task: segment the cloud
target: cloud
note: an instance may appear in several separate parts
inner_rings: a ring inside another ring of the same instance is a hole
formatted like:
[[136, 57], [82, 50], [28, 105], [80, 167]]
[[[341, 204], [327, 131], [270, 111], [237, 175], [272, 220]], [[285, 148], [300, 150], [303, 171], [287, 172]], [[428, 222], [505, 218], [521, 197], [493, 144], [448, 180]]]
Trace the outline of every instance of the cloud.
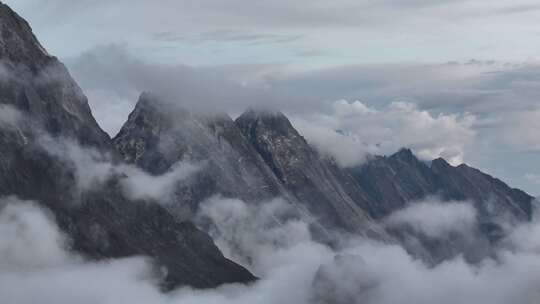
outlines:
[[411, 227], [418, 232], [434, 238], [440, 238], [448, 235], [453, 232], [458, 232], [464, 234], [472, 232], [476, 224], [476, 211], [470, 203], [464, 202], [445, 202], [435, 199], [425, 201], [412, 203], [405, 208], [394, 212], [385, 219], [385, 223], [392, 227], [397, 227], [405, 225]]
[[[467, 264], [460, 257], [432, 267], [414, 259], [400, 246], [361, 239], [352, 239], [345, 246], [335, 250], [314, 241], [305, 228], [307, 224], [289, 215], [288, 204], [278, 200], [263, 203], [259, 206], [251, 206], [238, 200], [215, 197], [205, 203], [201, 216], [214, 219], [221, 236], [219, 245], [228, 247], [227, 255], [241, 252], [250, 254], [249, 265], [262, 273], [260, 281], [248, 286], [231, 284], [208, 290], [196, 290], [181, 288], [164, 295], [159, 291], [154, 270], [144, 258], [121, 259], [98, 263], [73, 259], [74, 255], [66, 252], [58, 238], [58, 230], [43, 210], [16, 200], [10, 209], [0, 208], [0, 244], [7, 244], [11, 240], [21, 245], [9, 245], [10, 250], [20, 248], [25, 262], [45, 261], [37, 267], [15, 268], [0, 272], [0, 292], [7, 303], [34, 303], [37, 298], [42, 303], [119, 303], [232, 303], [293, 303], [297, 304], [326, 303], [359, 303], [378, 304], [401, 303], [428, 304], [436, 300], [442, 303], [509, 303], [534, 304], [539, 296], [540, 272], [540, 256], [530, 240], [521, 238], [512, 238], [512, 242], [497, 253], [497, 260], [487, 259], [476, 265]], [[524, 228], [529, 232], [538, 230], [536, 221]], [[5, 261], [6, 255], [1, 255], [0, 260]], [[534, 238], [534, 233], [526, 237]]]
[[10, 105], [6, 104], [0, 104], [0, 127], [14, 127], [18, 126], [19, 122], [20, 122], [22, 117], [22, 113], [14, 107]]
[[19, 271], [29, 271], [46, 267], [52, 267], [69, 261], [74, 262], [75, 260], [68, 254], [65, 251], [69, 244], [57, 227], [51, 213], [39, 207], [35, 202], [29, 201], [23, 201], [15, 197], [10, 196], [8, 197], [0, 197], [0, 272]]
[[122, 181], [124, 192], [130, 199], [152, 199], [164, 202], [170, 202], [171, 196], [178, 182], [184, 180], [201, 169], [201, 166], [192, 164], [187, 162], [177, 162], [166, 172], [158, 176], [151, 175], [133, 166], [122, 165], [115, 168], [116, 171], [127, 176]]
[[[365, 1], [337, 0], [332, 5], [320, 0], [305, 3], [280, 0], [270, 2], [233, 0], [225, 3], [213, 0], [202, 0], [197, 2], [164, 0], [157, 1], [127, 0], [108, 1], [24, 0], [6, 1], [31, 22], [54, 54], [64, 57], [77, 54], [96, 45], [124, 41], [140, 52], [164, 60], [186, 60], [198, 65], [213, 62], [220, 64], [287, 61], [293, 58], [290, 54], [301, 48], [319, 48], [329, 51], [339, 50], [339, 54], [316, 63], [325, 65], [355, 61], [371, 62], [410, 61], [422, 59], [430, 61], [476, 57], [485, 58], [535, 58], [538, 44], [535, 40], [535, 18], [538, 10], [533, 10], [537, 5], [534, 0], [503, 0], [493, 3], [485, 0], [477, 1], [399, 1]], [[155, 41], [155, 33], [170, 32], [175, 36], [197, 36], [224, 30], [229, 31], [249, 31], [258, 35], [289, 36], [300, 35], [306, 38], [289, 43], [266, 44], [262, 47], [246, 46], [245, 41], [218, 40], [211, 48], [201, 48], [199, 44], [189, 40]], [[407, 51], [394, 52], [405, 44], [411, 46]], [[64, 23], [59, 25], [52, 21], [63, 16]], [[219, 49], [221, 55], [211, 57], [213, 49]], [[313, 64], [312, 59], [306, 58], [301, 64]], [[70, 47], [65, 46], [64, 39], [74, 42]], [[501, 33], [506, 39], [493, 39]], [[512, 11], [521, 13], [508, 14]]]
[[283, 35], [263, 33], [255, 33], [247, 31], [233, 30], [218, 30], [214, 31], [206, 32], [193, 35], [177, 35], [173, 32], [159, 32], [154, 35], [155, 39], [159, 41], [167, 41], [171, 42], [178, 41], [184, 41], [192, 43], [225, 42], [244, 42], [248, 45], [268, 44], [279, 43], [288, 43], [296, 41], [302, 38], [302, 35]]
[[[68, 62], [68, 66], [89, 97], [89, 101], [97, 120], [110, 135], [115, 135], [132, 110], [141, 91], [162, 92], [172, 102], [176, 102], [192, 110], [227, 112], [234, 117], [250, 106], [265, 107], [285, 112], [312, 142], [321, 146], [322, 139], [328, 142], [320, 150], [335, 156], [344, 165], [362, 163], [366, 153], [390, 154], [407, 145], [415, 145], [414, 150], [426, 159], [441, 156], [455, 164], [464, 161], [515, 186], [532, 192], [536, 192], [536, 185], [523, 177], [530, 164], [540, 161], [540, 155], [533, 153], [538, 145], [533, 131], [540, 89], [539, 68], [535, 62], [518, 63], [474, 60], [441, 64], [433, 63], [367, 64], [308, 70], [300, 70], [285, 64], [258, 64], [196, 67], [184, 65], [152, 63], [134, 56], [127, 46], [112, 45], [92, 50]], [[362, 113], [353, 107], [361, 105], [376, 113]], [[353, 111], [359, 119], [355, 126], [353, 116], [344, 115], [343, 111]], [[503, 162], [507, 164], [504, 168], [493, 165]], [[508, 163], [508, 158], [521, 160]], [[399, 135], [392, 138], [392, 131]]]
[[172, 165], [169, 170], [160, 175], [152, 175], [135, 166], [114, 161], [112, 155], [106, 152], [99, 151], [91, 147], [84, 147], [68, 139], [51, 138], [47, 136], [40, 136], [39, 144], [51, 155], [59, 158], [73, 168], [77, 185], [77, 191], [84, 191], [96, 189], [104, 186], [106, 182], [114, 178], [118, 178], [124, 195], [131, 199], [145, 199], [154, 200], [165, 204], [171, 202], [176, 185], [180, 182], [201, 169], [202, 165], [198, 165], [188, 162], [178, 162]]
[[[506, 115], [502, 116], [502, 126], [499, 140], [501, 140], [504, 144], [513, 146], [522, 151], [527, 151], [540, 152], [540, 138], [534, 132], [540, 128], [540, 108], [532, 109], [526, 111], [517, 111], [506, 113]], [[515, 135], [519, 133], [519, 137]]]
[[38, 298], [40, 303], [106, 303], [127, 301], [131, 303], [147, 303], [150, 299], [155, 300], [161, 297], [157, 288], [154, 284], [151, 267], [144, 258], [120, 259], [102, 263], [84, 262], [82, 258], [67, 251], [69, 243], [57, 226], [50, 212], [40, 207], [34, 202], [22, 201], [14, 197], [5, 197], [0, 200], [0, 292], [4, 303], [35, 303]]
[[415, 104], [404, 102], [394, 102], [379, 110], [367, 106], [360, 101], [348, 102], [344, 100], [334, 102], [331, 112], [324, 114], [314, 114], [294, 119], [295, 126], [306, 136], [307, 140], [321, 151], [335, 158], [344, 167], [361, 164], [369, 154], [389, 154], [395, 152], [403, 147], [411, 148], [421, 158], [428, 161], [442, 156], [454, 164], [462, 164], [466, 146], [471, 143], [475, 136], [473, 128], [475, 117], [467, 112], [461, 115], [453, 114], [440, 114], [435, 116], [426, 111], [418, 109]]
[[[281, 199], [277, 199], [270, 201], [262, 202], [257, 205], [250, 205], [238, 199], [228, 199], [217, 196], [209, 199], [201, 204], [197, 219], [198, 223], [210, 223], [209, 232], [225, 255], [255, 272], [256, 275], [267, 275], [279, 267], [283, 267], [282, 263], [294, 263], [286, 259], [298, 258], [297, 254], [301, 254], [305, 250], [313, 250], [326, 254], [329, 249], [322, 245], [313, 242], [308, 224], [300, 219], [293, 206]], [[287, 256], [290, 252], [292, 256]]]
[[[111, 45], [89, 51], [71, 62], [70, 66], [75, 77], [90, 96], [89, 102], [97, 119], [111, 135], [116, 134], [127, 116], [132, 110], [140, 94], [144, 91], [149, 91], [159, 95], [166, 101], [178, 104], [192, 111], [233, 112], [240, 112], [253, 103], [262, 104], [271, 104], [275, 102], [273, 94], [260, 85], [246, 85], [246, 83], [232, 77], [225, 71], [219, 68], [210, 68], [194, 67], [186, 65], [168, 65], [148, 63], [133, 56], [124, 47], [117, 45]], [[116, 116], [114, 122], [112, 115]]]
[[531, 181], [536, 184], [540, 184], [540, 174], [530, 173], [528, 173], [524, 175], [526, 179]]

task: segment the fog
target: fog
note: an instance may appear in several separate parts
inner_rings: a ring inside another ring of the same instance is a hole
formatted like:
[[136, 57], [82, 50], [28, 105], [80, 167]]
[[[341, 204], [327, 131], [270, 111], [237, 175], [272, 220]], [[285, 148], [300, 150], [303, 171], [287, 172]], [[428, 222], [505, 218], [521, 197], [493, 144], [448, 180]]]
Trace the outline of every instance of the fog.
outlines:
[[22, 117], [22, 114], [17, 109], [10, 105], [4, 104], [0, 104], [0, 127], [16, 127], [20, 121]]
[[[468, 264], [460, 257], [446, 261], [434, 267], [428, 266], [413, 258], [400, 246], [358, 238], [350, 238], [338, 249], [332, 249], [313, 240], [306, 223], [288, 215], [289, 206], [282, 200], [262, 202], [260, 207], [251, 206], [239, 200], [214, 197], [203, 203], [198, 220], [212, 220], [216, 226], [211, 232], [216, 238], [216, 242], [226, 255], [248, 267], [262, 279], [249, 286], [227, 285], [211, 290], [196, 290], [181, 288], [167, 294], [161, 293], [145, 257], [105, 261], [101, 263], [89, 262], [66, 250], [69, 241], [59, 232], [50, 213], [31, 202], [23, 202], [11, 197], [2, 199], [0, 214], [0, 262], [0, 291], [4, 303], [107, 303], [331, 303], [491, 303], [536, 303], [540, 293], [540, 251], [536, 240], [540, 239], [540, 224], [538, 220], [519, 227], [505, 241], [506, 245], [497, 252], [497, 259], [487, 259], [475, 265]], [[462, 219], [468, 208], [455, 207], [440, 209], [423, 208], [423, 215], [439, 218], [447, 214], [451, 218]], [[440, 229], [431, 225], [421, 225], [422, 229]], [[408, 221], [416, 221], [415, 217], [406, 217]]]
[[416, 202], [400, 210], [395, 211], [385, 219], [386, 226], [396, 226], [409, 225], [418, 232], [434, 238], [443, 237], [453, 232], [457, 232], [465, 234], [471, 232], [475, 226], [477, 213], [471, 202], [444, 202], [435, 198], [431, 198], [420, 202]]
[[48, 153], [53, 156], [58, 158], [73, 168], [76, 182], [77, 190], [82, 191], [100, 188], [109, 180], [114, 177], [119, 177], [122, 190], [125, 196], [131, 199], [147, 199], [163, 203], [170, 203], [174, 189], [178, 182], [185, 179], [201, 169], [205, 165], [201, 163], [198, 164], [180, 161], [172, 165], [168, 171], [160, 175], [152, 175], [135, 166], [114, 160], [112, 154], [89, 147], [84, 147], [69, 139], [63, 138], [53, 138], [42, 135], [38, 141], [39, 145]]

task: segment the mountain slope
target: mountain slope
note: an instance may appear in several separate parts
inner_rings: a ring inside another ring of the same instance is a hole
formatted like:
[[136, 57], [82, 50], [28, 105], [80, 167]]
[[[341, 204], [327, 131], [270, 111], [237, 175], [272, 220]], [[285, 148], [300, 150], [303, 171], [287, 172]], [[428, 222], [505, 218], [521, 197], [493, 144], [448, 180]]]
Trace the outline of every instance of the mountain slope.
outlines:
[[472, 201], [482, 220], [489, 221], [505, 219], [514, 222], [531, 220], [532, 212], [532, 205], [533, 197], [520, 190], [511, 188], [503, 182], [464, 164], [456, 167], [452, 166], [441, 158], [432, 161], [430, 165], [420, 161], [409, 149], [403, 149], [395, 154], [388, 157], [375, 157], [361, 166], [348, 169], [351, 174], [366, 191], [378, 204], [377, 208], [372, 208], [368, 211], [376, 218], [381, 218], [396, 210], [404, 207], [409, 202], [422, 199], [430, 195], [439, 195], [443, 200]]
[[209, 197], [217, 194], [227, 197], [239, 198], [249, 202], [260, 202], [279, 196], [286, 197], [287, 193], [257, 153], [245, 138], [229, 116], [225, 114], [192, 113], [170, 102], [165, 101], [149, 93], [143, 93], [133, 111], [114, 140], [115, 146], [126, 162], [135, 164], [151, 174], [160, 174], [167, 171], [177, 162], [191, 162], [202, 168], [186, 180], [177, 184], [174, 198], [169, 206], [178, 217], [190, 217], [197, 209], [200, 202]]
[[116, 177], [99, 187], [81, 189], [78, 184], [78, 176], [94, 169], [89, 166], [79, 172], [73, 160], [52, 152], [42, 143], [46, 140], [59, 143], [54, 147], [64, 151], [69, 144], [94, 151], [98, 154], [109, 154], [115, 159], [114, 148], [108, 135], [100, 129], [92, 115], [85, 96], [61, 63], [45, 51], [32, 33], [30, 26], [6, 5], [0, 3], [0, 60], [2, 77], [0, 84], [0, 196], [16, 195], [24, 199], [36, 200], [44, 207], [51, 210], [61, 228], [72, 240], [73, 248], [86, 257], [98, 259], [142, 255], [152, 257], [159, 268], [167, 270], [164, 280], [165, 287], [187, 284], [196, 287], [211, 287], [230, 282], [248, 282], [255, 279], [246, 269], [226, 259], [207, 235], [195, 228], [192, 224], [179, 222], [161, 206], [140, 201], [129, 200], [124, 197]]
[[314, 215], [324, 227], [346, 230], [362, 234], [379, 235], [384, 234], [362, 208], [367, 199], [364, 194], [349, 175], [338, 168], [334, 162], [319, 155], [294, 128], [286, 117], [281, 112], [271, 112], [248, 110], [236, 119], [236, 123], [244, 135], [252, 144], [288, 191]]

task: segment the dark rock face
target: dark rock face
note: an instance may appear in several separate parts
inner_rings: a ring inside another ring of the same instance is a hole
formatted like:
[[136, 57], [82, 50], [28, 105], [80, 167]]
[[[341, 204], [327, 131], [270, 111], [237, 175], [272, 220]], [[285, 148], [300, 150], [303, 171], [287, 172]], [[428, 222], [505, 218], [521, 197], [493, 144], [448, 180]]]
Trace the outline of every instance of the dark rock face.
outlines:
[[2, 78], [0, 82], [0, 109], [12, 116], [10, 123], [0, 122], [0, 196], [17, 194], [20, 198], [35, 200], [52, 211], [60, 227], [72, 240], [73, 248], [86, 257], [96, 259], [143, 255], [151, 257], [164, 275], [164, 287], [168, 288], [181, 284], [185, 284], [200, 288], [213, 287], [224, 283], [253, 281], [254, 277], [247, 270], [225, 258], [207, 235], [188, 223], [179, 222], [162, 206], [141, 201], [129, 201], [121, 193], [117, 176], [100, 187], [82, 190], [77, 188], [76, 168], [70, 160], [51, 154], [43, 146], [40, 140], [44, 137], [63, 140], [104, 153], [115, 154], [111, 139], [98, 126], [90, 111], [86, 98], [61, 63], [42, 48], [25, 21], [4, 4], [0, 4], [0, 59]]
[[251, 143], [287, 190], [317, 218], [323, 226], [335, 229], [341, 229], [362, 234], [383, 234], [362, 208], [366, 202], [367, 198], [351, 177], [347, 173], [340, 170], [334, 162], [319, 155], [294, 128], [289, 121], [281, 112], [257, 112], [249, 109], [237, 119], [236, 123], [244, 135]]

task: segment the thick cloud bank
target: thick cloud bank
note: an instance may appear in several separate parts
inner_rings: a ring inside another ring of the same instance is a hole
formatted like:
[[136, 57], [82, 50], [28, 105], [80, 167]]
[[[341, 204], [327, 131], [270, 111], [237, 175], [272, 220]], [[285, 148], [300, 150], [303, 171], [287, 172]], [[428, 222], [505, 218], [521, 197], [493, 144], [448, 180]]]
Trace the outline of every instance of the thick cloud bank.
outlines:
[[[4, 197], [0, 211], [0, 292], [4, 303], [94, 303], [221, 303], [295, 303], [359, 303], [388, 304], [393, 303], [430, 304], [435, 302], [444, 304], [469, 303], [509, 303], [530, 304], [537, 303], [540, 296], [540, 252], [535, 240], [540, 239], [540, 221], [519, 228], [507, 241], [507, 246], [498, 252], [496, 260], [487, 259], [476, 265], [469, 265], [460, 258], [446, 261], [434, 267], [429, 267], [409, 255], [399, 246], [352, 238], [337, 251], [313, 241], [306, 223], [289, 216], [289, 205], [279, 200], [262, 203], [259, 207], [250, 206], [239, 200], [214, 197], [203, 205], [198, 219], [212, 219], [215, 224], [213, 233], [226, 254], [243, 263], [260, 276], [261, 280], [251, 286], [229, 285], [212, 290], [196, 291], [185, 287], [164, 295], [158, 289], [150, 267], [142, 257], [98, 263], [85, 262], [65, 250], [66, 242], [48, 213], [34, 204]], [[459, 207], [441, 210], [424, 210], [424, 215], [438, 217], [450, 209], [448, 217], [461, 219]], [[432, 229], [432, 225], [423, 225], [424, 229]], [[415, 221], [414, 217], [405, 217], [409, 221]]]

